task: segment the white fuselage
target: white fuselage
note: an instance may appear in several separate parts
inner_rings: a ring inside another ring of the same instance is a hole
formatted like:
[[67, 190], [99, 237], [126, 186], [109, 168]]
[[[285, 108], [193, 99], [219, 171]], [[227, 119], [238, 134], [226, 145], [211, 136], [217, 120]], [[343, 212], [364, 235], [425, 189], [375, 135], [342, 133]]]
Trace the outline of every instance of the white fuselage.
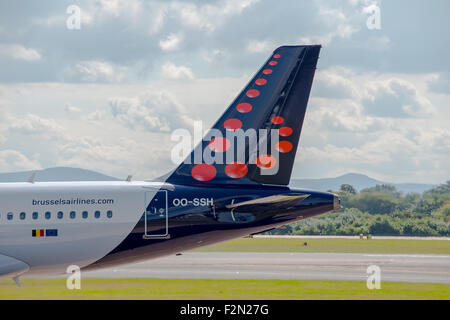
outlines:
[[146, 206], [163, 184], [154, 182], [127, 182], [62, 182], [30, 183], [0, 183], [0, 259], [14, 258], [28, 265], [29, 269], [27, 273], [64, 273], [69, 265], [86, 266], [98, 260], [106, 255], [123, 241], [145, 212]]

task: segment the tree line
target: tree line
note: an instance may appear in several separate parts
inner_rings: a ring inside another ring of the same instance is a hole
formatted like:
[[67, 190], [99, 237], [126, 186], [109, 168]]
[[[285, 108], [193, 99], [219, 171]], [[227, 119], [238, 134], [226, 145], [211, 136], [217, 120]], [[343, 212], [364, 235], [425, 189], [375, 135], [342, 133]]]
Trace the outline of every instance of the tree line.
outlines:
[[341, 209], [324, 215], [304, 220], [270, 231], [270, 234], [305, 235], [357, 235], [361, 234], [384, 235], [423, 236], [450, 236], [450, 181], [421, 193], [413, 193], [403, 194], [397, 190], [395, 186], [383, 184], [357, 191], [354, 187], [348, 184], [343, 184], [338, 191], [334, 191], [341, 199]]

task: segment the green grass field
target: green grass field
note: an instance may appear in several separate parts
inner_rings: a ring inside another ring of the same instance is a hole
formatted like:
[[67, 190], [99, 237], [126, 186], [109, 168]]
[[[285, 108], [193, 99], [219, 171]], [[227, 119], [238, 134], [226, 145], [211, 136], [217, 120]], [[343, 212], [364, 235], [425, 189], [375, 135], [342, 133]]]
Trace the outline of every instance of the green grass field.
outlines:
[[65, 288], [65, 279], [40, 280], [26, 279], [22, 280], [23, 287], [18, 288], [11, 279], [0, 279], [0, 299], [250, 299], [254, 300], [263, 299], [282, 299], [286, 300], [297, 299], [450, 299], [450, 285], [436, 284], [423, 284], [383, 282], [381, 290], [367, 290], [365, 282], [351, 281], [308, 281], [274, 280], [185, 280], [173, 279], [169, 280], [161, 279], [87, 279], [82, 281], [82, 289], [78, 291], [70, 291]]
[[[388, 254], [393, 253], [414, 254], [450, 254], [450, 241], [440, 240], [379, 240], [373, 239], [369, 240], [363, 239], [310, 239], [250, 238], [242, 238], [199, 249], [196, 251], [211, 252], [330, 252], [353, 253], [383, 253]], [[303, 245], [306, 241], [307, 245]]]
[[[365, 282], [353, 281], [334, 281], [258, 280], [204, 280], [162, 279], [83, 279], [81, 291], [68, 291], [65, 286], [65, 278], [60, 279], [42, 280], [22, 278], [23, 287], [18, 288], [11, 279], [0, 279], [0, 299], [189, 299], [349, 299], [450, 299], [450, 285], [440, 284], [382, 282], [382, 290], [367, 290]], [[450, 241], [436, 240], [370, 240], [348, 239], [282, 239], [242, 238], [203, 248], [197, 251], [254, 252], [336, 252], [361, 253], [446, 254], [450, 254]]]

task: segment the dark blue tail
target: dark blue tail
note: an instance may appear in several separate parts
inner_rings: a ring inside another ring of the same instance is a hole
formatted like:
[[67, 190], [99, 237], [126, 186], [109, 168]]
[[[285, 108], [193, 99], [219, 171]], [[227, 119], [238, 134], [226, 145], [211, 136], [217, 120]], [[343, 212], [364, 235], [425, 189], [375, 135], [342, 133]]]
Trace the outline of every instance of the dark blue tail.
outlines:
[[[285, 185], [289, 184], [312, 83], [321, 47], [319, 44], [309, 46], [284, 46], [277, 48], [205, 137], [182, 164], [165, 180], [170, 183], [196, 185], [223, 184], [264, 184]], [[239, 133], [244, 135], [245, 145], [244, 150], [236, 148], [234, 143], [240, 138], [232, 136]], [[223, 154], [224, 161], [217, 161], [217, 156]], [[260, 129], [266, 129], [267, 135]]]

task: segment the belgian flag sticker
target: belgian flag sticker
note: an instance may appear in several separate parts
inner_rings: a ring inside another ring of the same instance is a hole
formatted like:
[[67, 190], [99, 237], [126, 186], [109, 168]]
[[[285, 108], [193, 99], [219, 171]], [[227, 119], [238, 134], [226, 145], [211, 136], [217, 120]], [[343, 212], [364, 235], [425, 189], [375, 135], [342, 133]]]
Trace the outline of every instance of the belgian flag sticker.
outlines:
[[44, 237], [44, 229], [33, 229], [32, 232], [32, 236], [35, 237]]

